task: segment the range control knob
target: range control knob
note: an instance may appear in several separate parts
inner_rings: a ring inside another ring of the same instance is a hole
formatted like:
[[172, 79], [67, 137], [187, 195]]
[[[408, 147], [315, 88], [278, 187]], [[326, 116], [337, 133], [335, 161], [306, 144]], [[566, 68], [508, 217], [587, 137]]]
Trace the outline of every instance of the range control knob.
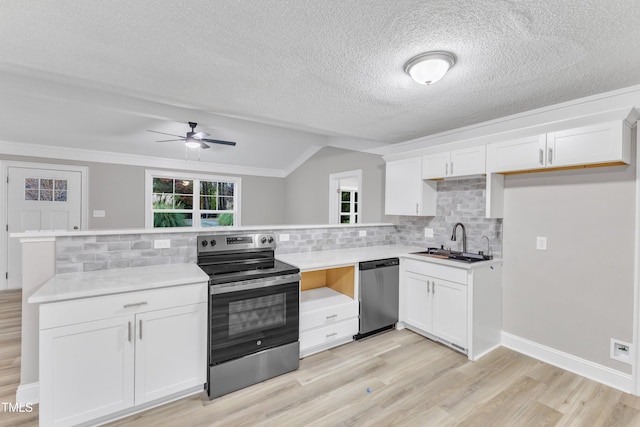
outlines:
[[216, 240], [212, 239], [210, 242], [210, 243], [212, 247], [216, 245], [217, 241], [216, 243]]
[[268, 241], [270, 244], [273, 243], [274, 239], [272, 236], [269, 236], [268, 239]]
[[201, 245], [204, 247], [208, 246], [208, 241], [204, 240], [202, 242], [201, 240]]
[[265, 244], [267, 242], [267, 238], [263, 236], [260, 241], [261, 241], [262, 244]]

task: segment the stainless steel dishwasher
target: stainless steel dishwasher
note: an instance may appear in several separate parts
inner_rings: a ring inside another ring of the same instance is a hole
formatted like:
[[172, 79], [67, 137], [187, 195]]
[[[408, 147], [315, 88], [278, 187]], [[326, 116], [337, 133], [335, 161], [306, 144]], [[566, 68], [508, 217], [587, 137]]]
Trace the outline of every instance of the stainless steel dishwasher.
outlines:
[[360, 290], [359, 294], [360, 310], [359, 332], [354, 338], [359, 339], [393, 327], [398, 320], [399, 302], [399, 258], [394, 258], [385, 259], [363, 262], [359, 263], [359, 284]]

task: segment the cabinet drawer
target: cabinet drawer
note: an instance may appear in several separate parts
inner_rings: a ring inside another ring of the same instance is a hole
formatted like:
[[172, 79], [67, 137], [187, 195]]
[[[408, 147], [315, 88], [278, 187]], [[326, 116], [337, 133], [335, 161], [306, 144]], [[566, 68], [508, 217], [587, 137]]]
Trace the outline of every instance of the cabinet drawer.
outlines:
[[425, 261], [421, 261], [410, 259], [401, 259], [401, 267], [403, 270], [446, 280], [467, 285], [467, 277], [468, 273], [466, 269], [461, 268], [457, 268]]
[[337, 341], [346, 337], [351, 337], [358, 333], [359, 326], [359, 322], [358, 317], [346, 320], [311, 330], [304, 332], [300, 334], [300, 342], [301, 350], [303, 350], [317, 346], [328, 344], [334, 341]]
[[161, 288], [157, 289], [123, 293], [41, 304], [40, 309], [40, 330], [55, 327], [127, 315], [186, 305], [207, 302], [208, 284], [206, 283]]
[[358, 301], [352, 300], [346, 303], [324, 308], [309, 312], [300, 312], [300, 330], [303, 331], [322, 326], [334, 324], [354, 317], [358, 317]]

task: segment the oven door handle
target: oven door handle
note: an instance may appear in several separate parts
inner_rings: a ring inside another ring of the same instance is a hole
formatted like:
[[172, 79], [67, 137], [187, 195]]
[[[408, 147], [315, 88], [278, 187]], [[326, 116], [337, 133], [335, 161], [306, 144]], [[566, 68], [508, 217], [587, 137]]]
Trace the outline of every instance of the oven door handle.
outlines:
[[212, 285], [210, 287], [210, 295], [214, 295], [246, 290], [265, 288], [268, 287], [299, 282], [300, 278], [300, 274], [288, 274], [290, 275], [279, 276], [259, 279], [255, 279]]

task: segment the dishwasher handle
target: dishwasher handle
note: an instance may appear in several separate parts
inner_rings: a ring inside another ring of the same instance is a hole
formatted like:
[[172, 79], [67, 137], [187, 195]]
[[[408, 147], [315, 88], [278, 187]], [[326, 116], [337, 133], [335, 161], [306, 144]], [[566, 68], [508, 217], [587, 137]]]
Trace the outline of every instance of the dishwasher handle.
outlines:
[[359, 263], [359, 270], [361, 271], [374, 269], [388, 267], [394, 267], [399, 265], [399, 258], [388, 258], [390, 259], [385, 259], [368, 261]]

